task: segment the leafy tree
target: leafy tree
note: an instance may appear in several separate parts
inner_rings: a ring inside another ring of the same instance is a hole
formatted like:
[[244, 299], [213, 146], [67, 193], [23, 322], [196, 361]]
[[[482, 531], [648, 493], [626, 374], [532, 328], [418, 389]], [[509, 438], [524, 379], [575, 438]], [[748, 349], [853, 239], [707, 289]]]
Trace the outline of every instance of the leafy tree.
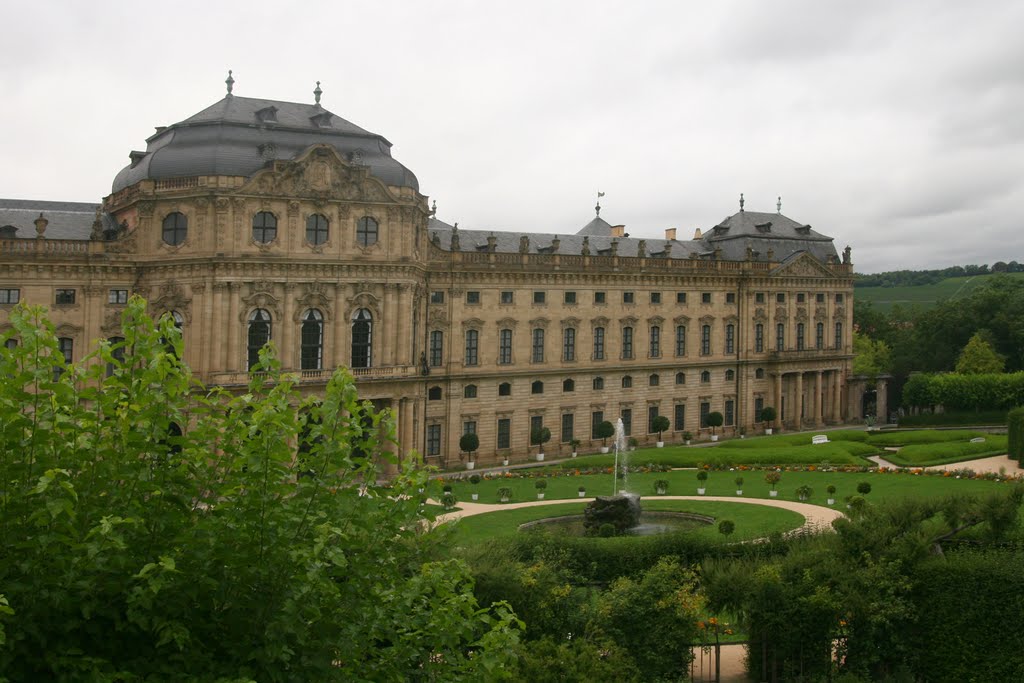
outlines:
[[473, 458], [473, 454], [479, 447], [479, 438], [477, 434], [473, 432], [464, 433], [460, 438], [459, 445], [460, 449], [468, 454], [471, 461]]
[[766, 406], [759, 411], [758, 420], [763, 423], [766, 427], [772, 423], [773, 423], [776, 418], [776, 409], [771, 406]]
[[658, 433], [658, 441], [662, 441], [662, 433], [670, 428], [670, 423], [667, 417], [663, 415], [657, 415], [652, 421], [651, 428]]
[[[480, 610], [471, 592], [469, 572], [461, 562], [443, 558], [438, 533], [423, 530], [424, 510], [415, 490], [427, 486], [427, 475], [415, 459], [406, 459], [391, 483], [383, 484], [382, 468], [394, 463], [394, 421], [358, 398], [355, 383], [344, 370], [333, 375], [322, 397], [300, 402], [294, 378], [282, 374], [270, 347], [264, 349], [248, 389], [237, 395], [200, 386], [181, 362], [181, 337], [168, 319], [157, 329], [134, 297], [123, 312], [121, 348], [105, 344], [81, 363], [65, 367], [53, 329], [40, 308], [14, 308], [9, 318], [20, 345], [0, 350], [0, 407], [0, 584], [6, 601], [0, 604], [6, 642], [0, 650], [0, 671], [11, 680], [338, 680], [476, 680], [499, 677], [517, 642], [517, 621], [506, 606]], [[303, 434], [304, 461], [300, 464], [294, 449]]]
[[964, 347], [956, 364], [956, 372], [962, 374], [984, 374], [1001, 373], [1005, 365], [1005, 359], [994, 350], [991, 345], [980, 332], [976, 332]]
[[607, 445], [607, 439], [613, 436], [615, 431], [614, 425], [609, 421], [603, 421], [598, 425], [595, 433], [597, 437], [602, 439], [603, 445]]
[[884, 341], [876, 341], [865, 335], [855, 331], [853, 335], [853, 350], [856, 355], [853, 362], [853, 374], [865, 375], [871, 377], [889, 373], [892, 366], [892, 355], [889, 347]]
[[722, 426], [725, 417], [719, 411], [711, 411], [706, 417], [706, 423], [712, 430], [712, 434], [714, 434], [716, 428]]
[[538, 446], [540, 452], [543, 450], [543, 445], [551, 440], [551, 433], [549, 428], [545, 427], [540, 427], [533, 430], [530, 437], [531, 444]]
[[725, 519], [727, 520], [721, 520], [718, 525], [718, 530], [721, 534], [727, 538], [735, 531], [735, 522]]

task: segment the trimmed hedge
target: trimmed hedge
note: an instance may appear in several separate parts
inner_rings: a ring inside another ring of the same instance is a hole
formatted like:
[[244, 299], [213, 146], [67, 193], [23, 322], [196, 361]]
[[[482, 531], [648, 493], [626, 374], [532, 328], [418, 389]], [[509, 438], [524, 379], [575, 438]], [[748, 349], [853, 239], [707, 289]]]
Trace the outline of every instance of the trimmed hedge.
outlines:
[[987, 437], [988, 433], [971, 430], [915, 430], [913, 431], [897, 431], [872, 434], [869, 438], [869, 443], [879, 446], [905, 446], [913, 444], [927, 444], [957, 441], [965, 441], [977, 437]]
[[1007, 416], [1008, 434], [1008, 454], [1010, 458], [1022, 463], [1024, 463], [1024, 407], [1019, 407], [1009, 411]]
[[[921, 443], [903, 447], [898, 452], [885, 454], [886, 459], [894, 464], [909, 467], [923, 467], [958, 462], [996, 455], [1001, 455], [1007, 452], [1007, 437], [1000, 435], [986, 435], [983, 443], [960, 442], [952, 443]], [[969, 463], [963, 466], [970, 468]]]
[[1000, 426], [1006, 424], [1006, 413], [1002, 410], [996, 411], [948, 411], [940, 413], [928, 413], [916, 415], [905, 415], [899, 419], [899, 426], [904, 427], [960, 426]]
[[915, 374], [909, 378], [903, 389], [904, 404], [908, 406], [920, 406], [941, 405], [948, 410], [976, 410], [1007, 409], [1024, 404], [1024, 372], [1010, 373], [966, 375], [952, 373], [936, 374]]

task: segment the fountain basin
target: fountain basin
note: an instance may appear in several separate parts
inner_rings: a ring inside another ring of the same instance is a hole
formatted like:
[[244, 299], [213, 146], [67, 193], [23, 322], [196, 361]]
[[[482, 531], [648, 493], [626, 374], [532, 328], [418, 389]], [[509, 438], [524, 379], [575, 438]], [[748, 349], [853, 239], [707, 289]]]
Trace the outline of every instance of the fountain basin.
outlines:
[[[636, 525], [625, 529], [615, 535], [638, 536], [645, 536], [692, 531], [714, 523], [715, 517], [693, 513], [661, 511], [663, 512], [643, 512]], [[597, 536], [597, 533], [588, 533], [584, 515], [564, 515], [524, 523], [518, 527], [521, 532], [546, 532], [578, 537]]]

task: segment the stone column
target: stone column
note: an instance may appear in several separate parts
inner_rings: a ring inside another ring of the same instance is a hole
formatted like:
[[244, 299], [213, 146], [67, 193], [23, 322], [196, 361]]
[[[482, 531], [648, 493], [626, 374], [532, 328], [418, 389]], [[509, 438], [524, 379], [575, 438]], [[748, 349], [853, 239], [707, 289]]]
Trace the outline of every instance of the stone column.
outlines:
[[823, 371], [819, 370], [815, 373], [814, 390], [814, 421], [815, 427], [820, 427], [824, 425], [822, 412], [823, 410]]
[[781, 429], [782, 425], [782, 389], [784, 374], [779, 372], [773, 374], [774, 384], [774, 406], [776, 413], [776, 417], [773, 425], [774, 429]]
[[[381, 330], [388, 340], [399, 339], [397, 329], [397, 318], [395, 308], [395, 288], [393, 284], [386, 283], [382, 285], [383, 289], [383, 305]], [[391, 366], [395, 365], [396, 350], [397, 344], [390, 342], [381, 346], [382, 365]]]
[[832, 421], [836, 423], [841, 422], [842, 418], [841, 408], [842, 402], [842, 393], [841, 389], [842, 383], [842, 369], [837, 369], [832, 371], [833, 381], [833, 393], [832, 416]]
[[803, 372], [800, 371], [795, 374], [795, 397], [793, 411], [795, 421], [796, 429], [801, 430], [803, 423], [803, 419], [802, 415], [803, 407]]
[[294, 292], [295, 284], [286, 282], [283, 286], [283, 312], [280, 324], [282, 332], [279, 352], [282, 368], [286, 371], [299, 368], [296, 362], [297, 353], [294, 348], [294, 334], [296, 325], [294, 319]]
[[892, 377], [889, 375], [879, 375], [876, 379], [876, 423], [880, 425], [888, 423], [887, 386], [887, 380]]
[[396, 306], [398, 338], [397, 339], [395, 364], [400, 365], [410, 365], [410, 343], [409, 339], [410, 313], [410, 307], [406, 297], [409, 287], [405, 284], [396, 284], [396, 296], [397, 302]]
[[348, 322], [345, 312], [345, 304], [344, 295], [346, 286], [340, 283], [336, 285], [334, 307], [333, 311], [334, 321], [334, 352], [333, 356], [334, 362], [334, 367], [347, 365], [347, 353], [348, 339], [345, 333], [346, 325]]
[[225, 360], [224, 367], [225, 371], [247, 370], [246, 366], [239, 360], [239, 330], [242, 325], [239, 318], [239, 307], [238, 296], [239, 288], [236, 283], [227, 283], [227, 289], [226, 296], [228, 300], [228, 312], [227, 319], [228, 333], [227, 337], [228, 341], [225, 350]]
[[201, 346], [210, 340], [217, 339], [218, 336], [213, 327], [214, 303], [214, 294], [212, 277], [204, 284], [201, 308], [200, 325], [199, 336], [192, 335], [193, 343], [201, 354], [198, 360], [200, 374], [204, 382], [208, 382], [213, 359], [211, 350]]
[[212, 332], [208, 340], [218, 339], [223, 341], [211, 349], [212, 358], [209, 368], [211, 372], [222, 372], [228, 370], [228, 346], [227, 342], [228, 334], [228, 288], [226, 283], [218, 282], [213, 285], [214, 307], [214, 315]]

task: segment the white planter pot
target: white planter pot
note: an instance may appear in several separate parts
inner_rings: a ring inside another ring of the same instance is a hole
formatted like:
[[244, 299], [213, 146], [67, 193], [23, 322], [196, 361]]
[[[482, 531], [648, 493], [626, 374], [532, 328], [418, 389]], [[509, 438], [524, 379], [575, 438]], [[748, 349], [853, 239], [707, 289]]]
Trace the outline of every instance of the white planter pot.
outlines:
[[504, 466], [508, 466], [509, 464], [509, 460], [506, 458], [505, 457], [502, 461], [502, 465]]
[[773, 429], [771, 428], [766, 428], [765, 430], [765, 434], [768, 435], [772, 435], [773, 433]]
[[605, 446], [602, 446], [600, 450], [601, 453], [603, 454], [607, 454], [609, 451], [609, 447]]
[[542, 500], [545, 498], [545, 494], [543, 493], [537, 493], [537, 498], [538, 500]]
[[719, 435], [711, 435], [711, 437], [710, 437], [712, 442], [717, 442], [719, 437], [717, 436]]
[[827, 500], [827, 504], [830, 506], [835, 504], [835, 499], [833, 498], [828, 498]]
[[478, 499], [478, 495], [477, 493], [473, 493], [471, 494], [471, 498], [473, 501], [477, 501]]
[[572, 458], [576, 458], [578, 454], [576, 451], [573, 451], [571, 455]]
[[737, 496], [741, 496], [743, 495], [743, 491], [741, 490], [736, 490], [736, 494]]
[[545, 453], [538, 453], [536, 456], [536, 461], [540, 462], [544, 461], [545, 457]]
[[585, 497], [586, 494], [585, 491], [578, 491], [578, 497], [581, 498]]
[[657, 441], [656, 444], [656, 448], [663, 448], [664, 446], [664, 442], [662, 441]]
[[691, 440], [685, 440], [684, 444], [688, 446], [691, 445]]
[[706, 488], [699, 488], [697, 489], [698, 495], [705, 495]]
[[468, 461], [466, 464], [466, 468], [467, 470], [471, 470], [475, 469], [475, 461]]
[[668, 490], [658, 489], [656, 491], [657, 496], [658, 495], [666, 495], [667, 491]]
[[741, 434], [740, 437], [741, 439], [745, 439], [745, 434]]
[[774, 497], [773, 498], [778, 496], [778, 491], [776, 490], [771, 490], [770, 493], [770, 497]]

